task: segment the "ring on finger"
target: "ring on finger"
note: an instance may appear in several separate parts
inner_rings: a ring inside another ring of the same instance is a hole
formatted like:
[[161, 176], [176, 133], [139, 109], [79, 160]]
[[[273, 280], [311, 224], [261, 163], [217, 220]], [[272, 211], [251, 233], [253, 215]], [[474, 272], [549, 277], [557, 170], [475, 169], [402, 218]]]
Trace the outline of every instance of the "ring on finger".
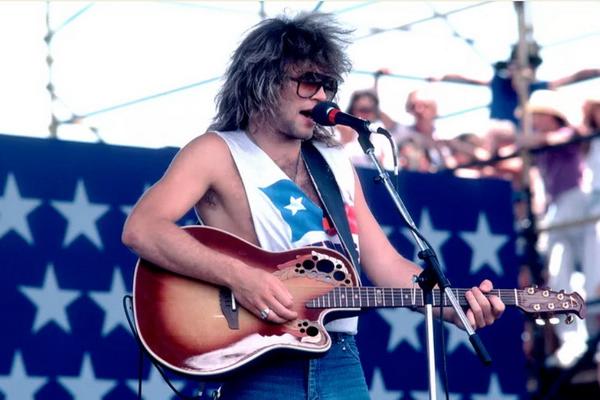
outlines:
[[267, 307], [266, 308], [260, 311], [260, 318], [264, 320], [266, 320], [267, 319], [269, 314], [271, 310]]

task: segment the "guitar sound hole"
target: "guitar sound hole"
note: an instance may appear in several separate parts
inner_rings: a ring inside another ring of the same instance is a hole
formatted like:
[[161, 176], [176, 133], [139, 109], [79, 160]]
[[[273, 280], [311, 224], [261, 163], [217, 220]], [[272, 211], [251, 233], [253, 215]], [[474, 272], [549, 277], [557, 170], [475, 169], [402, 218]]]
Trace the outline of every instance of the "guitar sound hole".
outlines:
[[314, 266], [314, 262], [310, 260], [305, 260], [302, 265], [307, 270], [309, 270], [313, 268]]
[[306, 331], [307, 335], [312, 337], [317, 336], [319, 332], [317, 328], [313, 326], [311, 326], [306, 329]]
[[344, 272], [340, 271], [335, 271], [333, 275], [334, 279], [338, 281], [343, 281], [345, 279], [346, 275]]
[[327, 273], [331, 273], [334, 269], [334, 263], [329, 260], [321, 260], [317, 262], [317, 268], [320, 272]]

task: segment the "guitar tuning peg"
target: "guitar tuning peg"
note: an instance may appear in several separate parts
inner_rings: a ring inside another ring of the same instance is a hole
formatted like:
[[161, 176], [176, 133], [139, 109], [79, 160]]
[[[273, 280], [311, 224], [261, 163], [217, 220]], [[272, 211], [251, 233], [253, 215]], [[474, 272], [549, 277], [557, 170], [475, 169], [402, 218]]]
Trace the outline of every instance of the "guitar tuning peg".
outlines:
[[565, 323], [569, 325], [573, 323], [575, 318], [574, 318], [573, 314], [568, 314], [566, 318], [565, 319]]
[[542, 318], [541, 317], [538, 317], [536, 318], [535, 319], [536, 326], [537, 325], [541, 327], [546, 325], [546, 321]]
[[548, 319], [550, 320], [548, 320], [551, 325], [558, 325], [560, 323], [560, 319], [558, 317], [554, 316], [553, 316]]

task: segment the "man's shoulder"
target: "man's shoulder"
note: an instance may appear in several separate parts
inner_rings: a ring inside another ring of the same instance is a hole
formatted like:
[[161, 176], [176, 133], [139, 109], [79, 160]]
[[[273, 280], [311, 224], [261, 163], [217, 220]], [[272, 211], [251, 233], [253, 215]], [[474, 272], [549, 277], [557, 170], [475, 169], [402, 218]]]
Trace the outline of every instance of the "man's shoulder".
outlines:
[[194, 163], [199, 162], [204, 163], [209, 162], [218, 162], [229, 155], [229, 149], [224, 139], [217, 133], [213, 131], [207, 131], [188, 142], [179, 152], [179, 157], [183, 156], [187, 159], [195, 160]]
[[222, 137], [221, 137], [219, 132], [213, 131], [208, 131], [191, 140], [189, 143], [184, 146], [184, 148], [189, 148], [193, 150], [204, 151], [209, 150], [213, 150], [226, 149], [227, 147], [226, 143]]

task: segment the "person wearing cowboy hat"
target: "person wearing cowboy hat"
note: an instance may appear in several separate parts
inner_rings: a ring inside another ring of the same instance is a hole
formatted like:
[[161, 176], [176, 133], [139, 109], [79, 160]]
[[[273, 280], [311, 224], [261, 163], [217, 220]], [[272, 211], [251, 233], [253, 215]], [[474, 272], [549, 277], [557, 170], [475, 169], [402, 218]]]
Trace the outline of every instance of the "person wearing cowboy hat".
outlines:
[[[590, 187], [590, 196], [588, 213], [591, 218], [600, 217], [600, 137], [596, 137], [585, 143], [587, 152], [585, 161]], [[596, 94], [596, 97], [589, 97], [584, 101], [582, 109], [583, 115], [581, 131], [584, 136], [596, 136], [600, 134], [600, 96]], [[593, 223], [592, 227], [593, 233], [587, 236], [586, 249], [585, 256], [589, 263], [599, 259], [600, 255], [600, 219], [596, 219]], [[586, 276], [585, 288], [588, 300], [600, 299], [600, 271], [587, 275]], [[600, 315], [593, 315], [587, 318], [587, 325], [590, 335], [600, 333]]]
[[[585, 275], [595, 274], [595, 265], [586, 261], [584, 256], [586, 237], [591, 232], [587, 224], [564, 228], [552, 227], [586, 218], [589, 197], [582, 189], [582, 183], [584, 160], [580, 143], [567, 143], [578, 133], [570, 126], [568, 117], [565, 111], [566, 107], [559, 93], [547, 90], [533, 92], [526, 109], [531, 115], [533, 133], [530, 137], [518, 139], [522, 146], [532, 148], [549, 145], [560, 145], [535, 154], [533, 160], [543, 184], [546, 200], [546, 212], [543, 218], [544, 226], [548, 226], [546, 254], [547, 264], [548, 286], [556, 289], [575, 290], [571, 285], [571, 278], [577, 265], [580, 265]], [[547, 361], [548, 366], [569, 367], [587, 350], [586, 341], [588, 337], [585, 321], [578, 321], [570, 325], [560, 324], [554, 327], [559, 340], [559, 348]]]

